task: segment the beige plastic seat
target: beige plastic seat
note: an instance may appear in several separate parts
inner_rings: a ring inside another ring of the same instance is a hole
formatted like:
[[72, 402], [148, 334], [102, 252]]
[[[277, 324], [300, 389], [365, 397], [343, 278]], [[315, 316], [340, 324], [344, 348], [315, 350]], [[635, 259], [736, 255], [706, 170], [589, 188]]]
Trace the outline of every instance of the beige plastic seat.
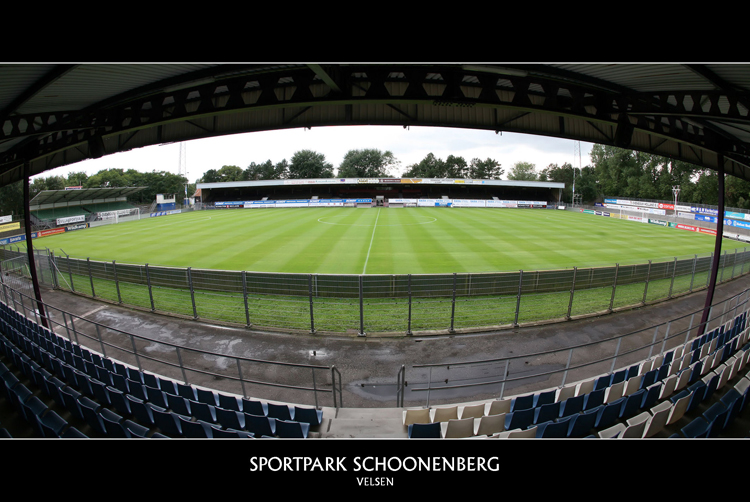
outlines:
[[674, 404], [669, 417], [667, 421], [667, 425], [670, 425], [676, 422], [683, 417], [686, 411], [693, 393], [691, 393], [677, 400]]
[[624, 391], [623, 392], [623, 396], [629, 396], [636, 392], [640, 389], [641, 383], [645, 375], [637, 375], [627, 380]]
[[668, 401], [664, 401], [656, 405], [649, 410], [649, 412], [652, 416], [648, 419], [643, 437], [646, 438], [652, 437], [662, 431], [666, 425], [674, 405]]
[[607, 404], [611, 403], [623, 397], [623, 394], [626, 382], [622, 381], [612, 385], [607, 388], [605, 395], [604, 403]]
[[504, 438], [514, 439], [525, 438], [535, 438], [536, 434], [537, 426], [534, 426], [527, 429], [514, 429], [509, 431], [501, 432], [497, 437]]
[[675, 386], [674, 392], [678, 392], [686, 387], [687, 387], [689, 380], [691, 376], [692, 370], [691, 368], [687, 368], [681, 372], [678, 376], [678, 380]]
[[452, 419], [458, 419], [458, 406], [452, 406], [450, 407], [446, 407], [434, 408], [432, 411], [432, 422], [446, 422]]
[[571, 397], [575, 397], [576, 393], [576, 389], [577, 385], [567, 385], [558, 389], [556, 397], [556, 402], [562, 402], [566, 400]]
[[591, 379], [589, 380], [583, 381], [578, 384], [576, 391], [576, 396], [587, 394], [593, 391], [595, 383], [595, 379]]
[[474, 436], [474, 418], [466, 418], [464, 419], [452, 419], [441, 424], [443, 438], [466, 438]]
[[500, 414], [483, 416], [479, 420], [479, 424], [475, 435], [485, 435], [490, 436], [505, 431], [505, 425], [506, 413], [502, 413]]
[[431, 421], [429, 408], [422, 408], [418, 409], [408, 409], [403, 412], [403, 417], [404, 427], [415, 423], [430, 423]]
[[496, 415], [504, 413], [509, 413], [511, 408], [512, 400], [510, 399], [503, 399], [499, 400], [495, 400], [491, 402], [489, 412], [488, 410], [487, 415]]
[[664, 384], [661, 391], [659, 398], [661, 400], [668, 398], [669, 396], [673, 394], [678, 380], [678, 377], [674, 375], [671, 375], [664, 380]]
[[485, 404], [479, 404], [475, 405], [471, 405], [463, 406], [461, 410], [460, 417], [461, 419], [470, 418], [480, 418], [485, 415]]

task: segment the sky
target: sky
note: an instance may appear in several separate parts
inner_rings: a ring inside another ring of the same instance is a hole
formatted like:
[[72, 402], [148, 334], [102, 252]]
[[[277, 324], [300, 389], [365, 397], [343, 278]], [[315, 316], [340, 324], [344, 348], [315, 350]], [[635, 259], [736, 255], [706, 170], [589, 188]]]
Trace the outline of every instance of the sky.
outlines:
[[[375, 149], [392, 152], [400, 164], [391, 174], [397, 176], [406, 171], [408, 166], [420, 162], [429, 152], [444, 160], [450, 155], [461, 156], [468, 162], [475, 158], [491, 158], [499, 162], [505, 171], [503, 180], [516, 162], [528, 162], [535, 164], [537, 173], [551, 164], [561, 165], [567, 162], [578, 168], [590, 164], [591, 143], [580, 142], [580, 159], [576, 154], [575, 141], [542, 136], [479, 130], [429, 127], [373, 126], [331, 126], [245, 133], [185, 142], [187, 179], [194, 183], [209, 169], [219, 169], [225, 165], [235, 165], [245, 169], [252, 163], [290, 161], [295, 152], [302, 150], [312, 150], [324, 155], [327, 162], [337, 168], [349, 150], [362, 149]], [[95, 159], [87, 160], [42, 173], [41, 177], [66, 175], [70, 172], [85, 171], [89, 176], [108, 168], [135, 169], [144, 172], [159, 171], [178, 172], [180, 165], [180, 143], [174, 143], [140, 148]]]

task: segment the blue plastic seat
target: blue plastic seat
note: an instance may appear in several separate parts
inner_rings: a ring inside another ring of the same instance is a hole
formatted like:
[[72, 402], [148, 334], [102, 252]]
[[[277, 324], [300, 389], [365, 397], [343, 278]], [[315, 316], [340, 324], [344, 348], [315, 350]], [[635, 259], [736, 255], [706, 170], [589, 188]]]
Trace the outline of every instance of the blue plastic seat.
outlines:
[[194, 387], [190, 385], [184, 384], [176, 381], [177, 390], [177, 394], [184, 398], [195, 401], [197, 401], [197, 395]]
[[543, 424], [538, 425], [537, 430], [537, 438], [564, 438], [568, 437], [568, 433], [571, 421], [576, 417], [573, 416], [568, 416], [561, 419], [556, 422], [554, 421], [547, 422]]
[[506, 415], [506, 421], [505, 426], [506, 430], [521, 429], [526, 429], [533, 424], [535, 412], [534, 407], [529, 409], [523, 409], [511, 412]]
[[583, 407], [584, 403], [585, 395], [578, 395], [580, 396], [571, 397], [563, 401], [561, 401], [560, 416], [561, 417], [571, 416], [579, 413], [583, 411]]
[[582, 413], [572, 416], [568, 433], [568, 437], [575, 438], [582, 438], [587, 436], [594, 427], [599, 409], [597, 408], [593, 408], [595, 409], [583, 411]]
[[242, 411], [245, 413], [260, 416], [260, 415], [267, 416], [268, 414], [268, 409], [266, 403], [256, 400], [244, 398], [242, 400]]
[[618, 418], [625, 419], [635, 416], [641, 408], [641, 404], [647, 393], [646, 389], [641, 389], [625, 397], [625, 401], [622, 405], [619, 416]]
[[689, 438], [707, 438], [710, 431], [710, 424], [705, 420], [701, 417], [697, 417], [685, 426], [680, 431], [684, 437]]
[[261, 416], [245, 413], [245, 430], [253, 433], [257, 436], [275, 436], [276, 432], [276, 419], [272, 417]]
[[212, 438], [213, 436], [211, 432], [212, 428], [212, 425], [206, 422], [199, 420], [194, 421], [190, 420], [186, 417], [177, 415], [184, 438]]
[[155, 421], [152, 408], [148, 406], [148, 403], [129, 394], [126, 394], [125, 397], [132, 414], [136, 419], [137, 422], [145, 426], [151, 426], [155, 425]]
[[128, 398], [129, 394], [125, 393], [114, 387], [105, 387], [108, 394], [110, 403], [115, 409], [119, 413], [124, 416], [132, 415], [131, 402]]
[[[408, 438], [441, 438], [441, 428], [440, 423], [436, 423], [422, 424], [416, 423], [408, 425]], [[277, 432], [278, 430], [278, 422], [277, 424]]]
[[324, 411], [313, 408], [295, 406], [293, 415], [295, 421], [308, 423], [312, 426], [316, 426], [322, 424], [323, 412]]
[[44, 414], [37, 417], [38, 430], [44, 438], [59, 438], [62, 431], [70, 424], [53, 410], [49, 410]]
[[151, 403], [146, 403], [146, 406], [151, 409], [154, 419], [154, 424], [159, 428], [161, 432], [169, 437], [181, 437], [182, 433], [181, 426], [176, 414], [166, 410]]
[[560, 402], [552, 402], [554, 403], [544, 404], [536, 408], [535, 409], [535, 414], [533, 422], [537, 424], [542, 423], [549, 421], [553, 421], [559, 418], [560, 412]]
[[712, 425], [709, 433], [709, 437], [718, 437], [725, 427], [727, 423], [727, 418], [731, 410], [719, 401], [710, 406], [703, 414], [704, 419]]
[[594, 426], [596, 429], [606, 429], [613, 425], [619, 417], [623, 404], [626, 403], [626, 398], [621, 398], [610, 403], [600, 406]]
[[[310, 425], [306, 423], [302, 422], [293, 421], [277, 420], [276, 425], [276, 434], [281, 438], [294, 438], [303, 439], [308, 437], [309, 429]], [[439, 423], [435, 423], [437, 426], [438, 437], [441, 437], [441, 428]], [[420, 424], [412, 424], [416, 426]], [[415, 437], [414, 435], [409, 437]]]
[[146, 438], [148, 434], [149, 429], [142, 425], [132, 421], [133, 420], [125, 419], [122, 423], [127, 433], [130, 438]]
[[220, 407], [215, 407], [216, 412], [217, 422], [226, 429], [244, 429], [245, 423], [244, 414], [241, 412], [229, 409], [225, 409]]
[[595, 390], [585, 395], [584, 403], [583, 408], [584, 411], [593, 409], [604, 404], [604, 400], [606, 389]]
[[149, 402], [161, 408], [168, 408], [169, 406], [164, 392], [156, 387], [152, 387], [144, 383], [143, 389], [145, 390], [145, 394], [148, 401]]
[[219, 406], [217, 393], [211, 390], [200, 388], [195, 388], [197, 399], [199, 401], [208, 404], [212, 406]]
[[267, 416], [281, 420], [285, 420], [289, 421], [293, 420], [290, 407], [288, 405], [282, 404], [267, 403], [267, 407], [268, 411]]
[[543, 405], [555, 403], [557, 392], [558, 391], [553, 389], [548, 391], [538, 393], [534, 395], [534, 400], [533, 407], [537, 408]]
[[221, 393], [218, 393], [218, 399], [219, 401], [218, 406], [224, 409], [236, 411], [243, 411], [241, 407], [240, 403], [237, 397]]
[[189, 400], [181, 396], [168, 393], [166, 392], [167, 408], [176, 413], [182, 415], [187, 416], [191, 416], [192, 412], [190, 407]]
[[157, 377], [158, 383], [158, 388], [166, 393], [175, 395], [179, 395], [179, 391], [176, 382], [172, 380], [160, 377]]
[[526, 410], [534, 408], [534, 397], [535, 397], [532, 393], [531, 395], [519, 396], [512, 399], [511, 408], [511, 412], [522, 410]]
[[216, 410], [215, 406], [210, 405], [203, 402], [189, 400], [188, 399], [192, 416], [202, 421], [214, 424], [217, 423], [217, 419]]
[[123, 425], [124, 419], [117, 414], [102, 413], [101, 417], [106, 433], [109, 438], [130, 438], [130, 435]]

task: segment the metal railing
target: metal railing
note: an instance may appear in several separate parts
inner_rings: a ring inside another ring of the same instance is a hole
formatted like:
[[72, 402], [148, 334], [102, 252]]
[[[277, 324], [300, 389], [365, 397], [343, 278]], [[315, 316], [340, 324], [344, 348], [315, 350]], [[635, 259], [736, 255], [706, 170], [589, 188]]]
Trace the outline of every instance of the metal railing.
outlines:
[[[454, 393], [459, 390], [485, 388], [487, 392], [501, 399], [505, 397], [507, 388], [512, 385], [514, 389], [511, 395], [521, 395], [546, 389], [561, 388], [571, 381], [576, 382], [592, 378], [592, 375], [605, 375], [638, 364], [655, 356], [687, 343], [701, 333], [707, 333], [722, 326], [728, 326], [741, 314], [750, 311], [750, 288], [713, 306], [702, 331], [700, 321], [702, 309], [662, 323], [621, 335], [591, 342], [544, 351], [494, 359], [427, 364], [416, 364], [411, 367], [411, 375], [407, 378], [404, 367], [399, 373], [397, 394], [402, 397], [405, 392], [404, 381], [426, 381], [423, 386], [410, 385], [410, 392], [425, 394], [425, 406], [429, 407], [433, 393]], [[590, 358], [589, 354], [603, 354], [596, 358]]]
[[[563, 270], [407, 275], [342, 275], [263, 273], [135, 265], [59, 256], [39, 249], [36, 255], [42, 283], [90, 297], [150, 311], [256, 328], [288, 331], [349, 333], [365, 336], [369, 333], [388, 333], [407, 336], [426, 331], [452, 333], [462, 331], [501, 328], [610, 312], [644, 305], [705, 289], [708, 285], [712, 255], [696, 255], [638, 264], [618, 264], [613, 267], [577, 268]], [[721, 283], [750, 272], [750, 252], [745, 248], [722, 253], [717, 280]], [[7, 259], [26, 254], [0, 249], [0, 259]]]
[[[50, 330], [74, 343], [136, 368], [158, 374], [174, 380], [248, 397], [264, 395], [264, 399], [311, 404], [317, 407], [325, 406], [343, 407], [341, 375], [337, 367], [264, 360], [225, 354], [158, 340], [129, 332], [89, 320], [42, 302]], [[42, 326], [34, 297], [19, 290], [20, 282], [10, 283], [4, 279], [1, 286], [0, 301]], [[331, 397], [324, 403], [320, 402], [323, 396]], [[273, 381], [266, 378], [268, 373], [274, 375]], [[269, 388], [277, 390], [275, 395]], [[8, 263], [4, 267], [8, 272]]]

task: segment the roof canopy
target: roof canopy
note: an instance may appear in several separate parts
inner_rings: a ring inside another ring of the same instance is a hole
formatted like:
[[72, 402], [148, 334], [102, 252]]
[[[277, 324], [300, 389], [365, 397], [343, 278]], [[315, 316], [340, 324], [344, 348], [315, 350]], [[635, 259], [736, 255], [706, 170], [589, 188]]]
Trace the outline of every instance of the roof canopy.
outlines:
[[119, 198], [124, 198], [145, 188], [146, 187], [126, 187], [124, 188], [96, 188], [69, 190], [45, 190], [36, 195], [30, 202], [30, 209], [34, 209], [42, 206], [51, 204], [58, 205], [62, 204], [77, 205], [84, 201], [113, 201]]
[[716, 170], [722, 158], [724, 172], [750, 181], [750, 65], [744, 64], [338, 64], [265, 64], [0, 64], [0, 186], [71, 163], [144, 146], [253, 131], [336, 125], [384, 125], [458, 127], [535, 134], [612, 145], [669, 157]]

